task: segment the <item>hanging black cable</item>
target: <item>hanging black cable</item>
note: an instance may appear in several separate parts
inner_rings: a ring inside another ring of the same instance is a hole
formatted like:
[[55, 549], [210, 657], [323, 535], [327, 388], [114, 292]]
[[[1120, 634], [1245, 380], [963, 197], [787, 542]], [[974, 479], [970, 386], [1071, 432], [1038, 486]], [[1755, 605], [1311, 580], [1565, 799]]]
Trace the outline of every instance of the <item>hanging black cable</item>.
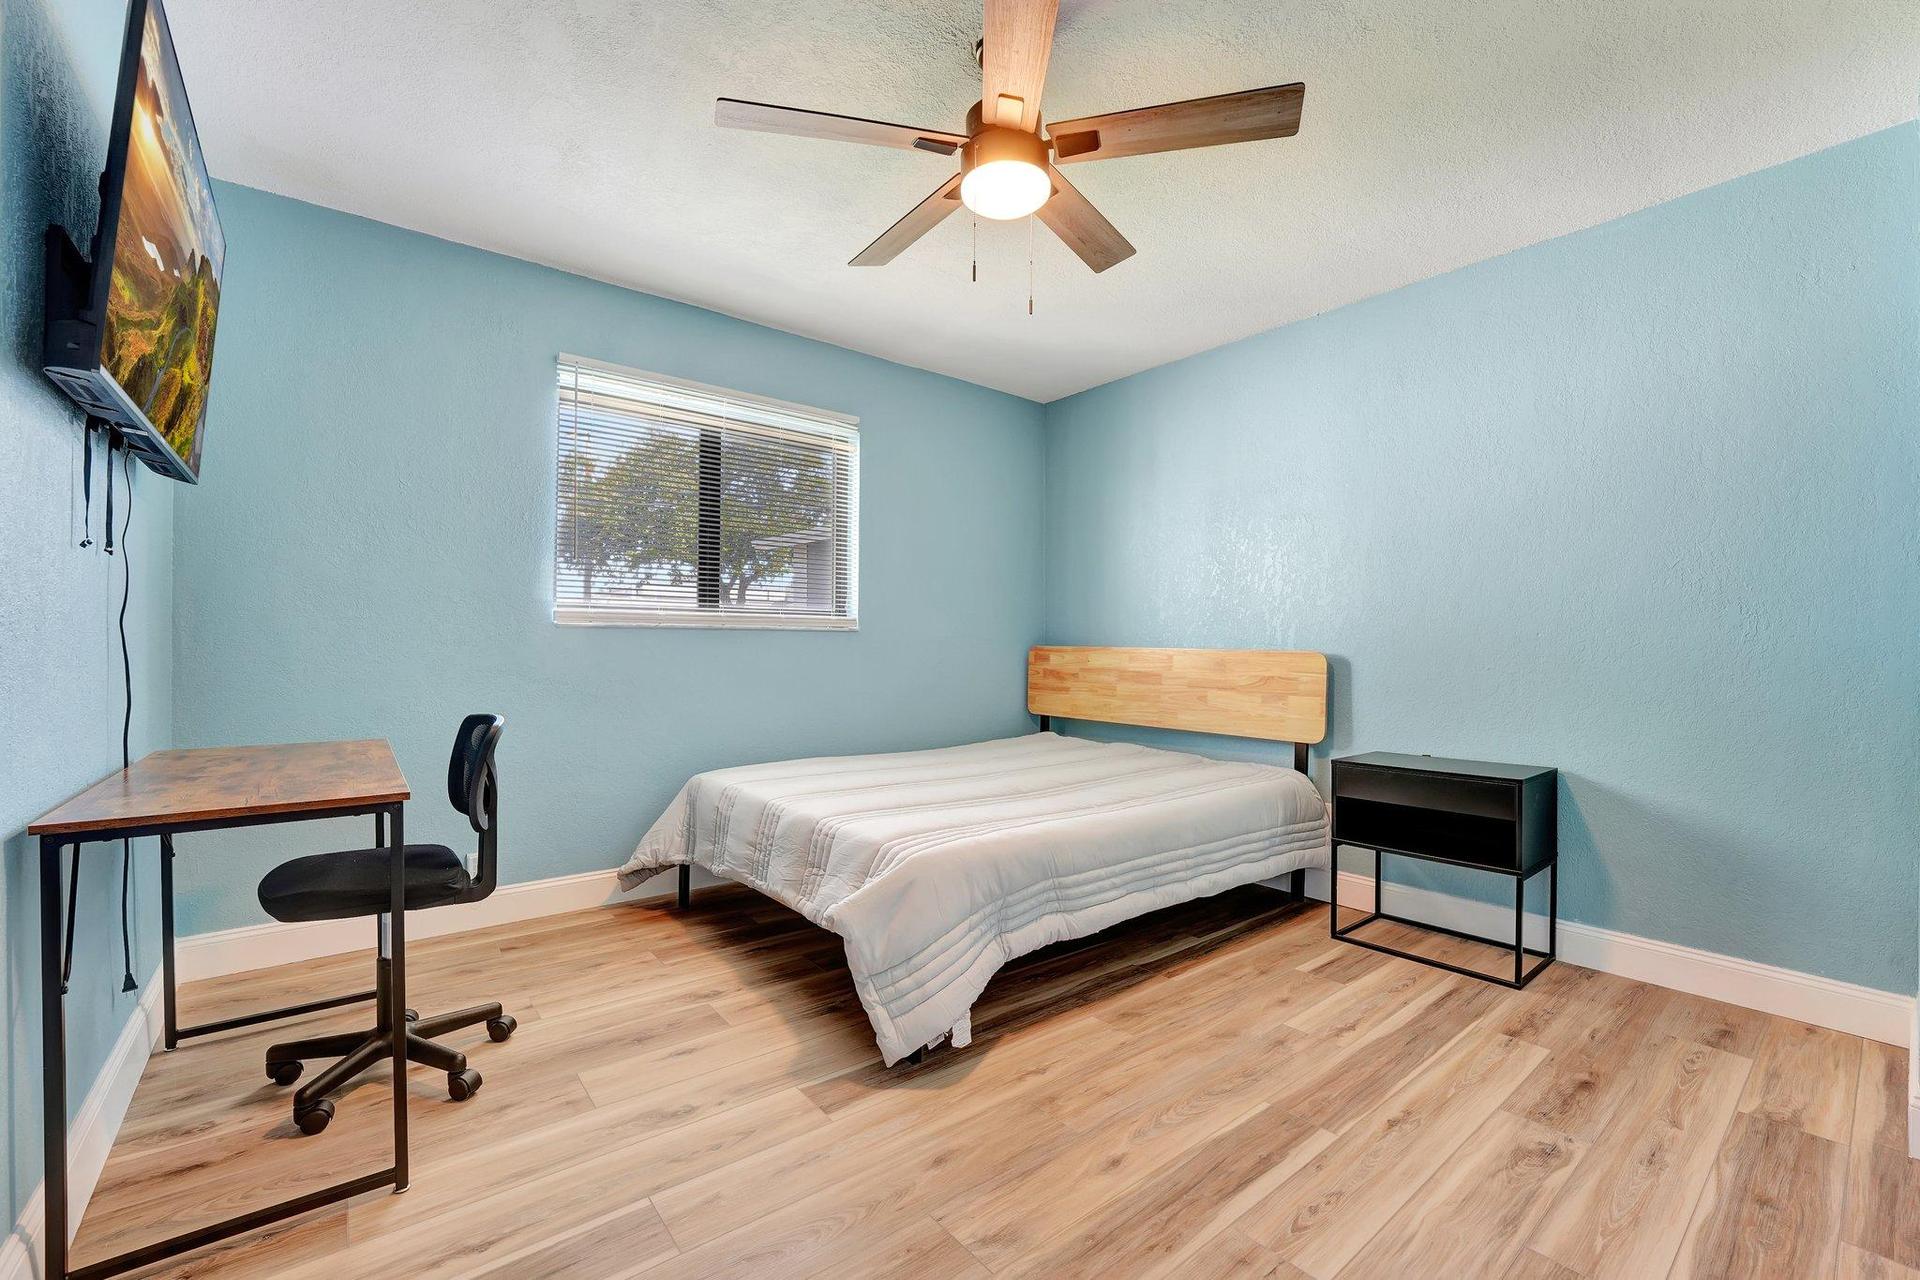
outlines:
[[[122, 745], [123, 770], [130, 767], [130, 733], [132, 709], [132, 678], [126, 628], [126, 619], [131, 587], [131, 560], [126, 548], [133, 512], [133, 489], [130, 450], [123, 450], [123, 459], [125, 470], [126, 514], [121, 536], [123, 575], [123, 596], [119, 612], [118, 625], [122, 661], [125, 704], [123, 716]], [[123, 940], [123, 992], [132, 992], [138, 985], [133, 977], [129, 917], [129, 902], [131, 871], [131, 841], [123, 839], [123, 856], [120, 910]], [[107, 465], [111, 476], [111, 451]]]
[[[61, 978], [63, 995], [69, 989], [72, 975], [77, 908], [77, 896], [80, 856], [80, 846], [76, 843], [69, 850], [67, 881], [67, 910]], [[83, 536], [78, 545], [82, 550], [91, 546], [91, 494], [93, 465], [94, 431], [108, 429], [97, 419], [88, 417], [83, 434]], [[109, 448], [107, 464], [109, 475], [108, 545], [111, 549], [111, 434], [108, 434]]]
[[115, 552], [115, 544], [113, 524], [113, 454], [119, 443], [119, 435], [117, 430], [109, 429], [107, 438], [106, 483], [105, 553], [112, 556]]
[[79, 866], [79, 847], [77, 843], [70, 848], [69, 861], [66, 926], [61, 983], [63, 995], [69, 990], [73, 964]]
[[82, 550], [92, 545], [90, 533], [90, 518], [95, 420], [89, 417], [84, 430], [83, 439], [83, 521], [82, 538], [78, 545]]

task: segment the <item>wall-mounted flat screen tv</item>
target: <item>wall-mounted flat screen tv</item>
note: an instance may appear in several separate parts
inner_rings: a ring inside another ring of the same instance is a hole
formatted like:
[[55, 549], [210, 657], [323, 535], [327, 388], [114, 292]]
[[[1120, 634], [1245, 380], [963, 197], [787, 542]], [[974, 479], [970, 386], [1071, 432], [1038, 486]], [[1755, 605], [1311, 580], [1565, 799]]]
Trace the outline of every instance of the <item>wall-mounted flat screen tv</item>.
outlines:
[[89, 264], [57, 227], [49, 232], [46, 372], [88, 412], [118, 428], [127, 447], [155, 471], [186, 482], [198, 481], [226, 246], [162, 0], [131, 0], [101, 195], [100, 219]]

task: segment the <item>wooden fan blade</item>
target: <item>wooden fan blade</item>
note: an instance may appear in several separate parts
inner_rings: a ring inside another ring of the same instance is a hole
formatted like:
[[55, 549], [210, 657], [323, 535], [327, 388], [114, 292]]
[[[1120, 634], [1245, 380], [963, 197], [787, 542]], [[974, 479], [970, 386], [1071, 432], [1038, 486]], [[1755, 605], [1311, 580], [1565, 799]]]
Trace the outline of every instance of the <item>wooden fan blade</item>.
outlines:
[[1001, 125], [1036, 132], [1040, 121], [1040, 100], [1051, 49], [1059, 0], [985, 0], [982, 57], [982, 122], [988, 125]]
[[960, 175], [955, 174], [893, 225], [848, 264], [855, 266], [879, 266], [890, 262], [902, 251], [923, 236], [960, 207], [959, 193]]
[[1056, 169], [1050, 169], [1049, 174], [1055, 188], [1054, 194], [1039, 210], [1037, 216], [1078, 256], [1097, 274], [1133, 255], [1137, 251], [1088, 200]]
[[1052, 123], [1049, 128], [1057, 165], [1295, 135], [1299, 129], [1305, 84], [1295, 83]]
[[951, 156], [966, 140], [965, 136], [936, 130], [927, 130], [865, 119], [727, 98], [716, 99], [715, 124], [726, 127], [832, 140], [930, 151]]

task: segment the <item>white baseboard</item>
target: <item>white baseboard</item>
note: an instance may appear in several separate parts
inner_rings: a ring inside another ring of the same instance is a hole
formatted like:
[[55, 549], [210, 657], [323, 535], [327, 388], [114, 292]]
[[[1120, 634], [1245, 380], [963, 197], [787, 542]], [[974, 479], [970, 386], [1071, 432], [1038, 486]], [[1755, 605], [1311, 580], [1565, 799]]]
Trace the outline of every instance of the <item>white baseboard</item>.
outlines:
[[[1908, 1045], [1917, 1008], [1914, 998], [1774, 966], [1562, 919], [1558, 926], [1558, 957], [1569, 963], [1895, 1045]], [[1387, 884], [1384, 894], [1393, 913], [1458, 930], [1495, 937], [1512, 937], [1513, 913], [1509, 908], [1406, 885]], [[1374, 909], [1372, 877], [1345, 871], [1340, 875], [1340, 903], [1362, 911]], [[1546, 917], [1528, 912], [1525, 936], [1530, 947], [1545, 948]], [[1308, 871], [1308, 894], [1326, 900], [1326, 871]], [[1920, 1108], [1920, 1084], [1915, 1084], [1915, 1105]]]
[[[69, 1129], [69, 1236], [76, 1232], [153, 1049], [160, 1043], [163, 1032], [161, 975], [156, 971], [145, 982], [141, 999], [95, 1079]], [[29, 1196], [11, 1235], [0, 1246], [0, 1280], [31, 1280], [44, 1274], [44, 1208], [45, 1186], [43, 1181]]]

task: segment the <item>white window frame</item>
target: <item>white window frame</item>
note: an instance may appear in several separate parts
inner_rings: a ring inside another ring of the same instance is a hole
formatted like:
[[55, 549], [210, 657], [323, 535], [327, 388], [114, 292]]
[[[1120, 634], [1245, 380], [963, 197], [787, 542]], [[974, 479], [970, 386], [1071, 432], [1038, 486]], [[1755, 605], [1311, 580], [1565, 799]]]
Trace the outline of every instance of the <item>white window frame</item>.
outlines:
[[[555, 358], [556, 367], [571, 365], [652, 383], [844, 429], [854, 440], [848, 490], [848, 515], [845, 554], [848, 563], [847, 612], [844, 616], [766, 613], [632, 608], [581, 608], [564, 605], [559, 600], [559, 559], [556, 551], [549, 575], [549, 598], [555, 625], [592, 627], [657, 627], [691, 629], [809, 630], [852, 631], [859, 630], [860, 452], [857, 417], [563, 352]], [[558, 546], [561, 507], [557, 461], [561, 452], [560, 406], [557, 392], [553, 420], [555, 434], [550, 457], [556, 461], [551, 489], [553, 548]]]

